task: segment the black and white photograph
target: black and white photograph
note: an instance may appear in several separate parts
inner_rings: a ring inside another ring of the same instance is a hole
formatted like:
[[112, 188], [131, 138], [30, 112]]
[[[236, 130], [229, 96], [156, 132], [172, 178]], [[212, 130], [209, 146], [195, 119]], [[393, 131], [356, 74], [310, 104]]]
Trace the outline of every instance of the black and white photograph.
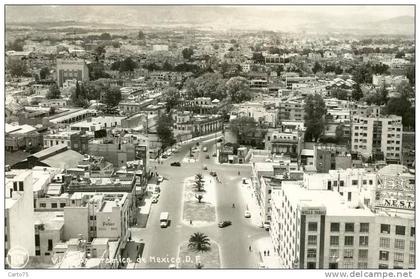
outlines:
[[4, 128], [4, 263], [3, 270], [8, 277], [31, 277], [31, 271], [46, 270], [45, 276], [62, 276], [60, 270], [84, 272], [88, 270], [159, 270], [183, 276], [170, 270], [277, 270], [279, 278], [292, 278], [294, 270], [302, 270], [306, 278], [416, 278], [415, 203], [416, 172], [415, 139], [416, 107], [415, 90], [416, 34], [415, 3], [300, 4], [218, 3], [72, 3], [12, 3], [4, 4], [3, 106]]

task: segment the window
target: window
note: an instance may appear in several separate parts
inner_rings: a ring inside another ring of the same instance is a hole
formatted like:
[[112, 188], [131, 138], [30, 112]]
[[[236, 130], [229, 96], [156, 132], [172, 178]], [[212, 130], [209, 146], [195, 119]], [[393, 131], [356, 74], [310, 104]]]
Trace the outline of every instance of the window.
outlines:
[[317, 223], [315, 222], [309, 222], [308, 225], [308, 231], [317, 231]]
[[339, 232], [340, 230], [340, 223], [331, 223], [330, 226], [330, 231], [333, 232]]
[[18, 190], [17, 182], [15, 180], [13, 183], [13, 190], [16, 191]]
[[339, 245], [339, 236], [330, 236], [330, 244], [331, 246], [338, 245]]
[[316, 263], [314, 262], [308, 262], [307, 265], [307, 269], [316, 269]]
[[410, 245], [409, 249], [411, 250], [409, 251], [414, 251], [415, 249], [415, 241], [410, 241], [410, 242], [409, 246]]
[[345, 232], [354, 232], [354, 223], [345, 223]]
[[344, 181], [342, 180], [338, 183], [340, 183], [340, 187], [343, 187], [344, 185]]
[[358, 262], [358, 268], [361, 269], [367, 269], [368, 267], [368, 263], [366, 262]]
[[368, 236], [360, 236], [359, 239], [359, 245], [362, 246], [368, 246]]
[[60, 203], [60, 208], [64, 208], [66, 205], [66, 203]]
[[353, 236], [345, 236], [345, 240], [344, 242], [346, 243], [343, 243], [347, 246], [352, 246], [354, 242], [354, 240]]
[[380, 251], [379, 254], [379, 260], [386, 261], [388, 261], [389, 257], [389, 252], [387, 251]]
[[37, 233], [37, 235], [35, 235], [35, 246], [40, 246], [40, 237]]
[[352, 185], [354, 186], [358, 185], [358, 180], [352, 180]]
[[411, 265], [415, 264], [415, 255], [411, 254], [409, 256], [409, 264]]
[[390, 234], [390, 225], [388, 224], [381, 224], [381, 233], [386, 234]]
[[395, 249], [400, 249], [404, 250], [405, 246], [405, 240], [399, 239], [395, 239], [394, 246]]
[[24, 191], [24, 183], [21, 181], [19, 181], [19, 191]]
[[351, 249], [345, 249], [344, 252], [344, 258], [347, 259], [352, 259], [353, 257], [353, 250]]
[[395, 230], [395, 234], [398, 235], [405, 235], [405, 226], [399, 226], [397, 225]]
[[358, 253], [359, 260], [360, 259], [364, 259], [368, 258], [368, 250], [366, 249], [360, 249]]
[[360, 232], [369, 232], [369, 223], [360, 223]]
[[37, 255], [35, 256], [40, 256], [41, 254], [39, 250], [36, 250], [35, 254]]
[[310, 258], [316, 258], [316, 249], [311, 249], [313, 248], [307, 250], [307, 257]]
[[51, 208], [57, 208], [57, 203], [52, 203], [51, 206]]
[[51, 251], [53, 248], [53, 240], [52, 239], [48, 239], [48, 251]]
[[338, 259], [339, 255], [339, 250], [337, 249], [330, 249], [329, 256], [331, 261], [336, 261]]
[[343, 265], [342, 268], [345, 269], [352, 269], [353, 267], [353, 262], [351, 261], [345, 261], [344, 263], [343, 261]]
[[389, 248], [390, 246], [390, 240], [389, 238], [385, 238], [381, 237], [380, 240], [380, 247], [383, 248]]
[[415, 227], [411, 227], [410, 236], [413, 237], [415, 236]]
[[46, 203], [40, 203], [40, 208], [46, 208]]
[[404, 261], [404, 254], [402, 253], [394, 253], [394, 263], [403, 263]]
[[315, 235], [309, 235], [308, 238], [308, 245], [316, 245], [317, 243], [317, 236]]

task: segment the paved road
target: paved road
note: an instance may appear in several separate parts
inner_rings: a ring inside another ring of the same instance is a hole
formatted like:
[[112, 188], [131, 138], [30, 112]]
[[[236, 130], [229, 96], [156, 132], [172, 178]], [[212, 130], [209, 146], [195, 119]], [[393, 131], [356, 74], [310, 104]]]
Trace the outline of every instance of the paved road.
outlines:
[[[132, 228], [132, 239], [145, 241], [143, 256], [144, 262], [139, 263], [136, 268], [167, 268], [170, 263], [166, 262], [157, 262], [157, 258], [176, 258], [178, 253], [178, 246], [182, 241], [187, 241], [190, 235], [195, 232], [202, 232], [219, 243], [221, 250], [222, 268], [253, 268], [257, 267], [259, 260], [256, 252], [249, 252], [248, 248], [253, 240], [269, 235], [265, 231], [250, 224], [250, 220], [243, 217], [247, 202], [243, 200], [238, 185], [241, 177], [251, 177], [251, 168], [247, 166], [234, 166], [225, 164], [221, 165], [215, 163], [215, 158], [211, 156], [215, 150], [215, 141], [202, 143], [202, 146], [207, 146], [209, 152], [200, 152], [196, 154], [197, 163], [182, 163], [182, 167], [171, 167], [170, 162], [180, 161], [189, 154], [189, 150], [195, 143], [186, 144], [181, 149], [162, 164], [157, 165], [157, 172], [165, 178], [161, 186], [162, 190], [158, 204], [153, 204], [146, 229]], [[217, 185], [217, 213], [219, 220], [232, 220], [232, 226], [221, 229], [214, 225], [196, 228], [181, 224], [182, 211], [183, 180], [200, 172], [204, 174], [211, 170], [216, 171], [222, 182]], [[160, 228], [159, 216], [162, 211], [166, 211], [170, 213], [171, 225], [167, 228]], [[204, 164], [208, 167], [208, 171], [201, 170]], [[205, 159], [206, 154], [210, 154], [210, 159]], [[235, 203], [235, 208], [232, 208], [232, 203]], [[237, 176], [240, 169], [241, 175]]]

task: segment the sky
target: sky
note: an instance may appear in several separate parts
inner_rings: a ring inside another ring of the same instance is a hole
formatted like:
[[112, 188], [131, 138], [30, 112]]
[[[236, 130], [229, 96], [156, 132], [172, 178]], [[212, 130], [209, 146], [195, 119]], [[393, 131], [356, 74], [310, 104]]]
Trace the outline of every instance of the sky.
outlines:
[[[414, 6], [327, 6], [193, 6], [68, 6], [6, 6], [6, 23], [19, 22], [28, 22], [72, 20], [83, 22], [87, 22], [123, 24], [132, 26], [178, 24], [188, 24], [218, 28], [224, 27], [237, 28], [259, 28], [275, 30], [300, 28], [304, 26], [320, 26], [351, 27], [367, 23], [374, 23], [378, 21], [385, 21], [395, 17], [407, 16], [414, 17]], [[414, 25], [414, 18], [411, 23]]]

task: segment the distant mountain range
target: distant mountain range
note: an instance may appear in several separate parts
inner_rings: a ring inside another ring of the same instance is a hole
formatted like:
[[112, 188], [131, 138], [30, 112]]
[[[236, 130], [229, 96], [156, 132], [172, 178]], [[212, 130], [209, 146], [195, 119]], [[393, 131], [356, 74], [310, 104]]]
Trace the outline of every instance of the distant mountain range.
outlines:
[[381, 18], [374, 14], [365, 16], [371, 12], [361, 9], [360, 13], [352, 7], [342, 7], [337, 11], [336, 7], [322, 9], [318, 6], [294, 7], [234, 6], [101, 6], [38, 6], [18, 7], [6, 6], [6, 26], [24, 25], [50, 27], [79, 26], [93, 26], [106, 28], [137, 27], [141, 26], [160, 27], [175, 27], [180, 26], [202, 28], [211, 28], [216, 30], [233, 29], [261, 29], [277, 31], [294, 32], [328, 33], [335, 32], [354, 32], [364, 34], [387, 34], [414, 35], [414, 28], [415, 22], [414, 17], [405, 15]]

